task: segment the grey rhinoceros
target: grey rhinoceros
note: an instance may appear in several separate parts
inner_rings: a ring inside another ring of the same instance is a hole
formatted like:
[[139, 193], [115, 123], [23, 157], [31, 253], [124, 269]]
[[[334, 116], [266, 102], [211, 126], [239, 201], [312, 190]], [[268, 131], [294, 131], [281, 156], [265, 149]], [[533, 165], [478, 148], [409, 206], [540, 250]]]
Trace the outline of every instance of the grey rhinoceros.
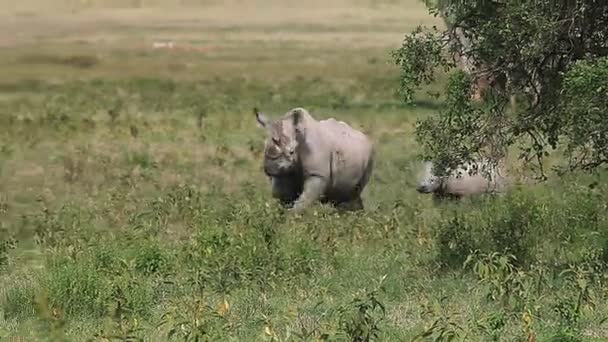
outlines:
[[374, 146], [370, 139], [363, 133], [342, 122], [332, 118], [318, 121], [304, 108], [293, 108], [276, 121], [270, 121], [254, 107], [257, 123], [267, 131], [264, 152], [264, 173], [271, 178], [273, 197], [279, 199], [284, 206], [289, 207], [295, 212], [300, 212], [317, 200], [323, 203], [330, 203], [342, 209], [351, 210], [363, 210], [361, 194], [368, 182], [372, 173], [374, 154]]
[[485, 193], [503, 194], [508, 185], [508, 179], [501, 165], [500, 166], [485, 159], [478, 161], [470, 161], [462, 164], [456, 169], [451, 171], [448, 175], [439, 177], [433, 172], [433, 163], [428, 161], [424, 163], [423, 174], [416, 189], [419, 193], [432, 193], [437, 199], [445, 197], [458, 198]]

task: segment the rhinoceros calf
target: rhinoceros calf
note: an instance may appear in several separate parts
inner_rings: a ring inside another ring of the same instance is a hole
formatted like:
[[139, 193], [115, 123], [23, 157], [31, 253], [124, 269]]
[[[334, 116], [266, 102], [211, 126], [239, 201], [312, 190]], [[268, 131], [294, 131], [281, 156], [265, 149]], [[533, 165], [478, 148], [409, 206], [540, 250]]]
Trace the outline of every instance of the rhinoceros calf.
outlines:
[[366, 135], [343, 122], [332, 119], [317, 121], [305, 108], [294, 108], [275, 121], [270, 121], [254, 107], [257, 122], [267, 131], [268, 136], [265, 142], [264, 155], [264, 173], [271, 178], [273, 197], [279, 199], [281, 203], [296, 212], [300, 212], [318, 199], [321, 203], [331, 203], [343, 209], [352, 210], [363, 210], [361, 195], [370, 178], [373, 166], [374, 148], [372, 143]]
[[416, 190], [421, 193], [432, 193], [437, 198], [442, 198], [446, 197], [457, 198], [485, 193], [491, 193], [500, 194], [504, 192], [508, 184], [508, 180], [501, 167], [491, 163], [485, 159], [481, 161], [472, 161], [465, 163], [458, 168], [454, 170], [448, 175], [440, 177], [435, 175], [433, 171], [433, 163], [428, 161], [424, 163], [424, 171]]

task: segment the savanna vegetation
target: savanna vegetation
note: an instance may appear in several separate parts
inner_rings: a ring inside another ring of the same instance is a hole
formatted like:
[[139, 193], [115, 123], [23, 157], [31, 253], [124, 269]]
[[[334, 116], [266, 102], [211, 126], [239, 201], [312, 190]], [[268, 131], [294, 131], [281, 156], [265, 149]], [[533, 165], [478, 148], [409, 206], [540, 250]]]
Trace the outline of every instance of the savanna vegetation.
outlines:
[[[544, 158], [560, 151], [564, 160], [552, 168], [561, 172], [579, 169], [591, 170], [608, 164], [608, 138], [606, 94], [608, 51], [608, 4], [594, 0], [511, 2], [489, 1], [468, 2], [444, 0], [424, 1], [431, 13], [445, 21], [445, 27], [419, 28], [407, 35], [401, 48], [393, 54], [401, 70], [401, 92], [406, 102], [412, 102], [412, 95], [419, 84], [433, 82], [435, 71], [440, 67], [448, 71], [458, 64], [462, 70], [452, 73], [445, 91], [445, 105], [438, 116], [420, 122], [418, 133], [427, 157], [435, 160], [441, 172], [479, 154], [492, 159], [503, 159], [513, 145], [520, 145], [520, 158], [528, 161], [533, 160], [540, 179], [547, 179]], [[476, 106], [471, 103], [472, 98], [482, 99], [482, 105]]]
[[[606, 171], [569, 173], [540, 183], [529, 181], [529, 170], [515, 158], [509, 159], [509, 173], [517, 182], [504, 197], [481, 196], [458, 202], [437, 203], [415, 191], [422, 149], [416, 138], [416, 122], [432, 117], [444, 109], [446, 80], [455, 78], [439, 70], [432, 84], [423, 85], [408, 104], [399, 91], [403, 75], [390, 53], [401, 48], [403, 37], [421, 24], [443, 26], [419, 1], [264, 2], [255, 6], [237, 3], [183, 1], [179, 7], [162, 1], [121, 3], [92, 0], [81, 2], [58, 1], [51, 7], [33, 1], [3, 2], [0, 61], [0, 313], [0, 340], [55, 341], [413, 341], [602, 341], [607, 339], [608, 195]], [[365, 211], [341, 214], [329, 206], [316, 205], [301, 216], [288, 214], [270, 197], [270, 188], [261, 166], [264, 132], [255, 126], [253, 105], [274, 116], [301, 105], [318, 118], [335, 117], [365, 131], [376, 142], [377, 156], [373, 176], [364, 194]], [[580, 92], [569, 92], [573, 110], [585, 114], [586, 96], [599, 108], [602, 99], [586, 92], [594, 87], [583, 81]], [[589, 65], [580, 64], [568, 81], [575, 90], [588, 74]], [[173, 49], [155, 48], [153, 42], [174, 41]], [[543, 161], [558, 163], [561, 155]]]

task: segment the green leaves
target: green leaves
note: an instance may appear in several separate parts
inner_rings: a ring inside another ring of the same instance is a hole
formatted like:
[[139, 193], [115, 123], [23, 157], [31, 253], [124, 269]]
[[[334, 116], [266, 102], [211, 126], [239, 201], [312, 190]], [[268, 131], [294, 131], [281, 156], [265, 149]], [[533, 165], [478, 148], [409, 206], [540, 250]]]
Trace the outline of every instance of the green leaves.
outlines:
[[[161, 320], [157, 327], [164, 330], [167, 339], [178, 338], [182, 341], [215, 341], [221, 336], [225, 336], [226, 331], [229, 326], [224, 317], [224, 311], [220, 310], [215, 310], [206, 300], [199, 298], [187, 298], [187, 300], [178, 301], [173, 304], [170, 309], [161, 316]], [[227, 305], [224, 300], [220, 305], [220, 309]]]
[[[500, 2], [496, 1], [468, 2], [446, 0], [442, 1], [424, 1], [430, 13], [441, 16], [446, 24], [446, 29], [440, 32], [435, 28], [429, 32], [420, 27], [406, 36], [401, 47], [391, 54], [400, 69], [400, 91], [406, 104], [412, 104], [415, 91], [422, 85], [435, 81], [438, 66], [448, 70], [454, 65], [445, 57], [450, 53], [470, 79], [468, 86], [463, 76], [457, 74], [451, 75], [445, 89], [447, 97], [437, 117], [428, 119], [418, 125], [417, 135], [424, 149], [422, 157], [432, 160], [441, 168], [453, 166], [477, 153], [500, 159], [510, 146], [521, 142], [521, 157], [527, 161], [534, 160], [542, 178], [546, 178], [542, 164], [551, 149], [560, 149], [559, 143], [565, 144], [569, 171], [577, 168], [592, 169], [608, 162], [608, 141], [606, 81], [605, 66], [598, 57], [608, 56], [608, 5], [592, 0], [583, 0], [556, 4], [551, 1], [517, 2]], [[471, 85], [486, 87], [481, 106], [474, 106], [469, 102]], [[517, 107], [507, 108], [507, 98], [517, 96]], [[579, 65], [574, 63], [581, 60], [587, 61]], [[487, 85], [481, 80], [489, 80]]]
[[608, 162], [608, 87], [608, 58], [601, 58], [578, 62], [565, 74], [563, 90], [562, 89], [563, 100], [559, 114], [559, 122], [563, 128], [562, 133], [567, 141], [566, 153], [570, 160], [570, 168], [581, 167], [585, 169], [591, 169], [604, 163]]
[[384, 304], [379, 299], [379, 293], [382, 289], [382, 285], [387, 276], [385, 274], [380, 280], [376, 287], [370, 290], [365, 291], [362, 296], [356, 296], [349, 305], [343, 307], [338, 310], [341, 329], [349, 336], [350, 340], [355, 342], [362, 341], [377, 341], [380, 337], [380, 323], [384, 318], [386, 313]]
[[459, 163], [470, 158], [483, 147], [486, 132], [483, 128], [483, 112], [470, 103], [471, 85], [471, 77], [462, 71], [458, 71], [450, 75], [447, 86], [446, 102], [437, 116], [428, 118], [417, 123], [416, 132], [418, 141], [424, 149], [423, 158], [429, 160], [433, 160], [437, 166], [437, 175], [445, 174], [446, 168], [453, 169], [457, 167]]
[[416, 30], [405, 36], [402, 47], [396, 50], [391, 52], [394, 63], [400, 67], [400, 86], [399, 91], [404, 100], [408, 104], [412, 104], [415, 91], [420, 85], [429, 83], [435, 80], [435, 68], [439, 66], [448, 67], [448, 60], [442, 55], [442, 44], [441, 37], [435, 27], [429, 32], [423, 32], [423, 28], [419, 26]]

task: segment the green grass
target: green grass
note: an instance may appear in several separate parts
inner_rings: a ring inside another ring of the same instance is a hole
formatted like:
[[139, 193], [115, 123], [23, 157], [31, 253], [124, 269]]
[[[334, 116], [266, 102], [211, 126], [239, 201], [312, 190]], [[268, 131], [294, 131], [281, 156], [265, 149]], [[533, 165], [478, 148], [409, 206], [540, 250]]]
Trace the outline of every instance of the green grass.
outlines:
[[[5, 73], [0, 90], [0, 338], [83, 341], [136, 336], [148, 341], [183, 340], [186, 333], [213, 341], [385, 340], [408, 341], [422, 332], [446, 341], [452, 332], [462, 341], [526, 341], [532, 334], [539, 341], [602, 341], [608, 336], [603, 320], [608, 314], [605, 272], [608, 264], [608, 189], [605, 172], [594, 175], [576, 174], [544, 184], [514, 187], [508, 196], [439, 204], [415, 191], [419, 147], [414, 138], [414, 123], [438, 110], [441, 102], [421, 91], [415, 107], [404, 106], [395, 91], [398, 84], [396, 68], [387, 63], [389, 50], [399, 44], [399, 40], [335, 45], [323, 37], [326, 31], [349, 38], [353, 25], [317, 23], [311, 26], [270, 26], [269, 32], [287, 31], [286, 43], [223, 40], [214, 35], [226, 28], [210, 28], [211, 40], [227, 45], [214, 55], [130, 49], [112, 45], [93, 48], [50, 38], [38, 50], [25, 44], [0, 53]], [[250, 111], [254, 105], [274, 117], [294, 107], [305, 106], [318, 118], [336, 117], [364, 130], [377, 144], [377, 161], [370, 184], [364, 193], [365, 212], [344, 214], [317, 204], [301, 218], [286, 214], [271, 197], [261, 160], [264, 136]], [[378, 20], [401, 6], [418, 6], [411, 1], [378, 8], [353, 3], [359, 13], [375, 12], [368, 34], [403, 31], [399, 22]], [[303, 32], [319, 43], [307, 46], [295, 35]]]

